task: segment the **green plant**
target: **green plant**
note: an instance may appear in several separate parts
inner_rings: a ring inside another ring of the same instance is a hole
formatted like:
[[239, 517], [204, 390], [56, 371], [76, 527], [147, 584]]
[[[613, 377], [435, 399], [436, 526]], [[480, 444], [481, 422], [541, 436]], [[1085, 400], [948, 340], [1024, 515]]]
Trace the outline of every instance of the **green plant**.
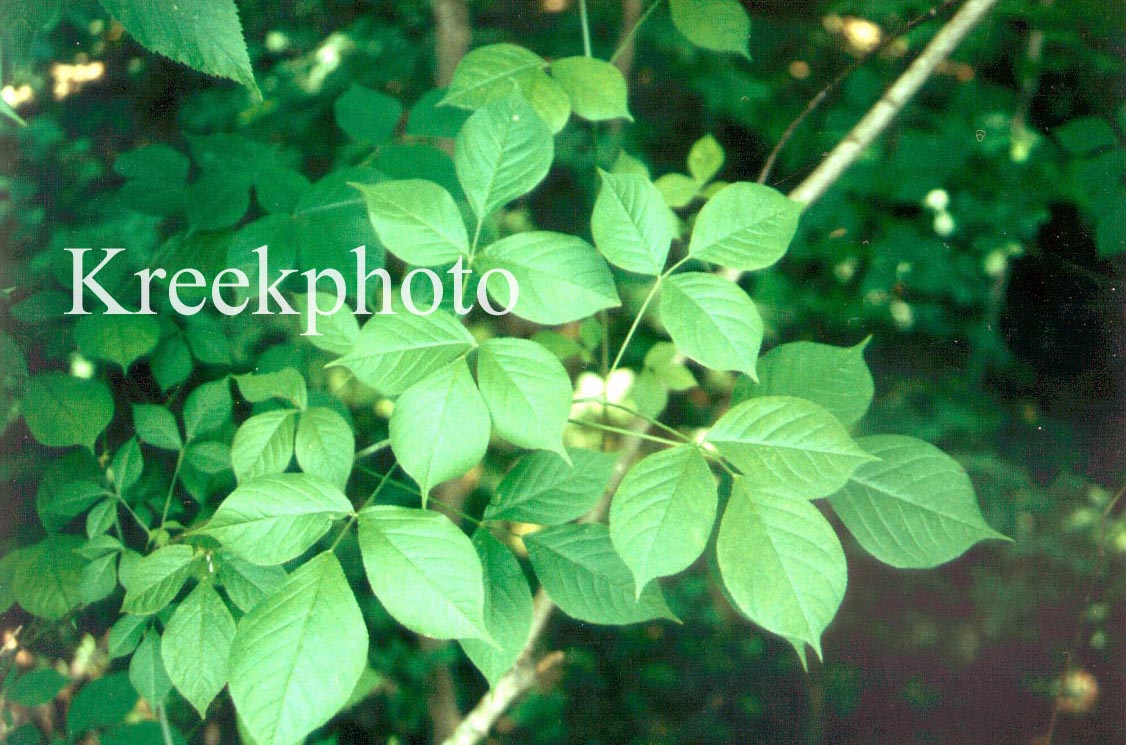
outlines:
[[[134, 266], [198, 266], [212, 279], [231, 266], [255, 273], [254, 248], [269, 243], [277, 269], [317, 270], [341, 265], [358, 242], [387, 250], [393, 271], [462, 263], [480, 273], [507, 270], [520, 288], [492, 282], [485, 291], [527, 324], [508, 334], [480, 314], [459, 317], [447, 302], [431, 314], [379, 313], [361, 327], [347, 306], [323, 317], [311, 344], [255, 354], [262, 330], [248, 319], [178, 318], [157, 298], [162, 315], [86, 315], [73, 326], [80, 354], [129, 379], [144, 360], [162, 394], [158, 403], [113, 392], [103, 377], [46, 372], [28, 380], [21, 407], [32, 436], [46, 447], [73, 448], [41, 481], [35, 504], [48, 537], [8, 555], [0, 565], [0, 609], [15, 603], [37, 618], [56, 622], [124, 592], [119, 616], [110, 631], [110, 655], [128, 657], [131, 686], [162, 712], [163, 739], [173, 740], [162, 708], [174, 688], [203, 716], [226, 684], [249, 740], [264, 745], [297, 743], [374, 685], [361, 598], [370, 591], [400, 624], [427, 637], [456, 640], [507, 705], [528, 681], [528, 654], [552, 607], [591, 624], [624, 624], [674, 617], [657, 580], [683, 571], [707, 553], [732, 604], [758, 625], [790, 641], [803, 663], [844, 598], [845, 556], [824, 503], [873, 556], [896, 567], [931, 568], [998, 534], [983, 521], [968, 477], [953, 459], [925, 442], [897, 435], [854, 438], [848, 432], [867, 411], [874, 390], [860, 344], [847, 348], [810, 343], [781, 344], [759, 359], [764, 327], [752, 300], [729, 275], [770, 267], [787, 251], [803, 208], [833, 182], [831, 170], [793, 199], [758, 183], [713, 183], [725, 155], [712, 137], [695, 143], [682, 173], [652, 181], [644, 167], [624, 153], [601, 166], [588, 243], [585, 215], [570, 233], [528, 229], [497, 214], [540, 184], [552, 168], [556, 134], [575, 116], [590, 123], [630, 119], [626, 83], [617, 67], [591, 57], [588, 36], [584, 55], [549, 61], [520, 46], [493, 43], [468, 53], [440, 101], [424, 97], [407, 116], [420, 178], [390, 178], [379, 166], [392, 153], [401, 104], [375, 91], [353, 87], [335, 105], [336, 121], [367, 150], [361, 164], [336, 170], [314, 184], [262, 144], [224, 134], [190, 139], [191, 159], [165, 145], [137, 149], [117, 159], [121, 203], [170, 227], [169, 241], [134, 254]], [[208, 7], [188, 38], [176, 16], [198, 6], [103, 2], [144, 45], [195, 67], [255, 87], [231, 2]], [[746, 52], [745, 13], [735, 0], [671, 0], [672, 19], [691, 41], [710, 50]], [[662, 421], [668, 395], [737, 372], [730, 408], [698, 433]], [[480, 464], [492, 448], [502, 460], [523, 449], [481, 511], [436, 494]], [[655, 321], [672, 341], [650, 345], [625, 396], [613, 389], [644, 325]], [[71, 714], [70, 735], [116, 725], [122, 716]], [[358, 546], [367, 583], [350, 581], [337, 552]], [[575, 400], [573, 377], [595, 370], [596, 390]], [[51, 256], [43, 274], [67, 277], [68, 258]], [[523, 546], [541, 593], [534, 601], [525, 564], [512, 549]], [[364, 462], [390, 449], [395, 463], [375, 472]], [[485, 734], [472, 715], [457, 742]], [[301, 332], [281, 317], [269, 329], [294, 338]], [[387, 417], [370, 413], [377, 397], [395, 400]], [[5, 682], [14, 697], [32, 684], [23, 675]], [[302, 308], [323, 308], [318, 293], [295, 298]], [[434, 143], [455, 133], [452, 161]], [[517, 540], [512, 523], [543, 526]]]

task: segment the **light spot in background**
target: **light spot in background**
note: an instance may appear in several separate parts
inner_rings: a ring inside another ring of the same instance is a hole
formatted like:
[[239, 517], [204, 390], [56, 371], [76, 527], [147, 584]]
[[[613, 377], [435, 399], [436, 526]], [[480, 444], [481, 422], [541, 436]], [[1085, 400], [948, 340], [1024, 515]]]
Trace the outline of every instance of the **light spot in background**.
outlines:
[[889, 304], [889, 312], [894, 323], [901, 329], [909, 329], [913, 325], [914, 319], [913, 309], [904, 301], [896, 299]]
[[788, 69], [789, 74], [795, 79], [800, 80], [807, 79], [810, 75], [811, 70], [809, 65], [807, 62], [800, 60], [795, 60], [790, 63]]
[[105, 75], [105, 64], [99, 60], [93, 62], [78, 62], [74, 65], [61, 63], [55, 64], [51, 69], [51, 74], [54, 81], [53, 95], [56, 100], [61, 100], [72, 94], [79, 92], [85, 84], [98, 80]]
[[943, 189], [933, 189], [926, 194], [924, 201], [924, 205], [930, 209], [936, 211], [944, 211], [948, 208], [950, 199], [947, 191]]
[[953, 233], [956, 227], [956, 223], [949, 212], [943, 211], [935, 215], [933, 226], [934, 232], [941, 237], [948, 237]]
[[275, 54], [283, 52], [289, 47], [290, 42], [288, 37], [284, 32], [273, 30], [267, 33], [264, 40], [265, 48], [270, 52]]
[[12, 109], [17, 109], [22, 105], [30, 102], [34, 100], [34, 92], [30, 85], [23, 84], [17, 87], [9, 85], [3, 87], [0, 91], [0, 96]]
[[95, 367], [93, 363], [81, 355], [76, 353], [71, 357], [70, 368], [70, 374], [74, 377], [87, 380], [93, 378], [95, 371]]
[[1099, 685], [1097, 679], [1090, 673], [1081, 669], [1067, 672], [1060, 681], [1058, 698], [1060, 710], [1065, 713], [1082, 714], [1089, 712], [1093, 707], [1099, 696]]
[[883, 30], [879, 25], [869, 20], [852, 16], [841, 17], [835, 14], [829, 14], [822, 19], [823, 28], [830, 33], [842, 37], [849, 53], [858, 56], [870, 53], [877, 48], [884, 38]]
[[564, 11], [568, 8], [570, 4], [569, 0], [541, 0], [540, 6], [542, 11], [546, 13], [559, 13]]

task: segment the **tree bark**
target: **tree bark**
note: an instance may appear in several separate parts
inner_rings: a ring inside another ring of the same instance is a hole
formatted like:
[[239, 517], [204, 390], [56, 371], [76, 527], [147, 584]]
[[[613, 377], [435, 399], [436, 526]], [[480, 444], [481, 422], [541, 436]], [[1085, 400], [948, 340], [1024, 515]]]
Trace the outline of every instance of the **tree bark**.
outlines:
[[471, 28], [466, 0], [430, 0], [435, 21], [436, 33], [435, 55], [436, 59], [435, 82], [438, 87], [447, 87], [452, 80], [455, 69], [468, 50], [471, 40]]

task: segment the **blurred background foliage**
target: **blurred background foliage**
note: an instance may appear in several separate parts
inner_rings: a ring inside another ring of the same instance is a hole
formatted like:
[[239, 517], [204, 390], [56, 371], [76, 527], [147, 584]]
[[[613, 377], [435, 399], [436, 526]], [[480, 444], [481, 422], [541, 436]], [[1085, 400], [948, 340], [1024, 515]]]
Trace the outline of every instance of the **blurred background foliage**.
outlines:
[[[922, 573], [890, 571], [851, 547], [849, 595], [825, 640], [826, 662], [804, 675], [790, 650], [732, 615], [702, 567], [670, 585], [670, 601], [686, 624], [603, 630], [567, 620], [554, 626], [548, 642], [568, 655], [544, 686], [503, 719], [496, 742], [652, 743], [823, 742], [1031, 743], [1045, 731], [1068, 654], [1057, 742], [1119, 742], [1126, 713], [1125, 522], [1103, 513], [1126, 474], [1126, 101], [1126, 6], [1117, 0], [1011, 2], [970, 37], [870, 152], [806, 215], [790, 254], [749, 286], [767, 321], [768, 344], [804, 339], [851, 345], [873, 335], [867, 354], [878, 380], [874, 409], [863, 427], [925, 438], [956, 455], [974, 477], [988, 520], [1016, 543], [983, 545], [942, 570]], [[80, 467], [46, 459], [17, 421], [21, 381], [31, 372], [72, 364], [72, 324], [61, 315], [70, 302], [57, 283], [62, 246], [125, 246], [144, 255], [225, 257], [250, 220], [184, 239], [183, 216], [139, 213], [114, 162], [124, 152], [156, 142], [206, 160], [206, 135], [231, 135], [222, 151], [270, 161], [272, 183], [303, 184], [349, 166], [450, 181], [441, 141], [410, 134], [376, 150], [350, 139], [334, 123], [334, 102], [355, 83], [390, 94], [430, 126], [457, 129], [458, 117], [434, 111], [435, 28], [429, 1], [248, 0], [238, 3], [264, 101], [145, 52], [92, 2], [27, 3], [0, 0], [3, 98], [28, 124], [0, 127], [0, 425], [0, 545], [34, 534], [34, 489], [45, 467]], [[557, 139], [558, 166], [545, 184], [503, 218], [511, 225], [582, 230], [595, 198], [593, 168], [625, 150], [658, 176], [682, 171], [691, 143], [711, 133], [727, 152], [720, 180], [754, 180], [781, 133], [826, 83], [885, 37], [932, 7], [923, 0], [763, 0], [752, 3], [751, 61], [699, 51], [677, 34], [663, 11], [642, 28], [630, 69], [633, 126], [568, 126]], [[382, 680], [374, 695], [330, 725], [324, 735], [340, 742], [427, 742], [434, 666], [448, 665], [462, 707], [483, 693], [484, 684], [452, 647], [421, 648], [372, 601], [367, 613]], [[949, 13], [945, 6], [847, 77], [793, 135], [768, 180], [783, 191], [797, 183], [870, 107]], [[547, 57], [578, 53], [579, 18], [571, 0], [470, 1], [474, 45], [512, 39]], [[312, 365], [310, 347], [291, 344], [286, 329], [258, 319], [186, 326], [183, 335], [200, 367]], [[715, 380], [670, 400], [670, 419], [687, 427], [708, 421], [723, 402], [731, 381]], [[607, 57], [617, 44], [623, 19], [638, 3], [591, 2], [595, 53]], [[87, 621], [45, 639], [41, 654], [66, 660], [106, 628]], [[119, 395], [133, 401], [166, 387], [145, 370], [112, 379]], [[192, 731], [195, 742], [231, 741], [233, 723], [220, 719]], [[628, 362], [641, 367], [645, 343]]]

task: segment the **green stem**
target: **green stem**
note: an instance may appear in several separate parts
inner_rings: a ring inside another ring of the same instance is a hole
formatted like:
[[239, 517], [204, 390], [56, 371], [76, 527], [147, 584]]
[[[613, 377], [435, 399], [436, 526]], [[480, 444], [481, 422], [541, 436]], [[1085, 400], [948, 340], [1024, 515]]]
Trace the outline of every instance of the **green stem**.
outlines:
[[354, 461], [358, 461], [366, 457], [389, 447], [391, 443], [389, 439], [384, 439], [357, 452], [354, 457]]
[[[167, 518], [173, 497], [181, 468], [184, 460], [185, 451], [182, 447], [178, 453], [177, 460], [162, 512], [160, 527], [162, 530]], [[151, 532], [149, 536], [151, 542]]]
[[572, 403], [593, 403], [608, 407], [614, 408], [628, 413], [647, 422], [652, 426], [659, 428], [672, 435], [682, 439], [686, 442], [692, 442], [692, 440], [682, 433], [671, 427], [628, 406], [608, 401], [603, 398], [590, 397], [586, 398], [575, 399]]
[[348, 533], [358, 518], [358, 513], [367, 507], [378, 497], [385, 485], [389, 482], [392, 469], [382, 476], [381, 480], [374, 490], [355, 513], [351, 515], [330, 547], [328, 551], [333, 551]]
[[590, 58], [593, 56], [592, 51], [591, 37], [589, 24], [589, 20], [586, 0], [579, 0], [579, 9], [583, 40], [584, 50], [584, 56]]
[[627, 32], [622, 38], [617, 49], [613, 53], [609, 60], [611, 64], [615, 63], [633, 41], [639, 29], [662, 4], [662, 0], [656, 0]]
[[150, 537], [151, 532], [149, 528], [141, 519], [129, 504], [122, 497], [118, 496], [117, 498], [119, 502], [125, 509], [135, 522], [142, 530], [146, 534], [146, 538]]
[[437, 505], [450, 512], [477, 525], [484, 525], [483, 520], [477, 518], [471, 515], [441, 501], [431, 496], [428, 501], [429, 504]]
[[157, 709], [164, 745], [174, 745], [173, 738], [169, 724], [166, 710], [164, 705], [158, 705]]
[[666, 274], [657, 278], [644, 301], [624, 339], [606, 377], [606, 381], [618, 367], [627, 348], [638, 328], [649, 305], [655, 297]]
[[679, 446], [686, 443], [672, 440], [648, 434], [591, 421], [570, 418], [568, 422], [573, 424], [603, 431], [642, 439], [667, 445], [672, 447]]

